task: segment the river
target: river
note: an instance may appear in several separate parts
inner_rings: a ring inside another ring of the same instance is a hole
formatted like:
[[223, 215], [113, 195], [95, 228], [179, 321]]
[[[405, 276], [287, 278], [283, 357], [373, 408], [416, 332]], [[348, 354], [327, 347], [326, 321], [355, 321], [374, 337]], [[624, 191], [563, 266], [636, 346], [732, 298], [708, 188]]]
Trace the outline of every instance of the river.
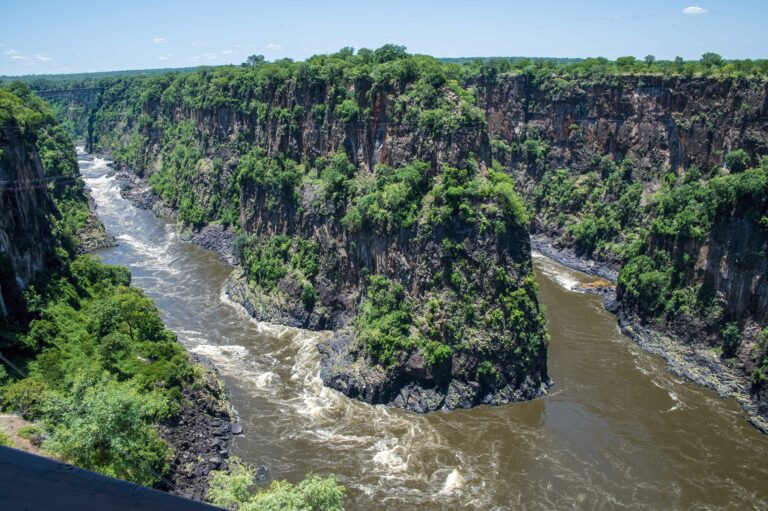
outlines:
[[178, 239], [173, 224], [138, 209], [120, 196], [118, 186], [104, 160], [80, 157], [80, 167], [108, 232], [117, 238], [118, 246], [97, 252], [105, 262], [129, 267], [135, 284], [155, 300], [166, 323], [190, 351], [208, 356], [221, 368], [244, 425], [244, 435], [235, 440], [234, 454], [251, 463], [269, 466], [271, 478], [299, 481], [308, 471], [320, 475], [336, 474], [348, 489], [347, 510], [530, 509], [768, 509], [768, 438], [748, 424], [736, 403], [668, 373], [664, 360], [644, 352], [620, 332], [615, 317], [605, 311], [598, 297], [573, 291], [580, 282], [594, 280], [538, 255], [533, 259], [552, 338], [549, 353], [549, 372], [555, 383], [547, 397], [520, 404], [419, 415], [388, 407], [365, 405], [322, 386], [318, 376], [319, 358], [314, 345], [328, 334], [255, 323], [238, 307], [222, 298], [221, 287], [230, 270], [213, 253]]

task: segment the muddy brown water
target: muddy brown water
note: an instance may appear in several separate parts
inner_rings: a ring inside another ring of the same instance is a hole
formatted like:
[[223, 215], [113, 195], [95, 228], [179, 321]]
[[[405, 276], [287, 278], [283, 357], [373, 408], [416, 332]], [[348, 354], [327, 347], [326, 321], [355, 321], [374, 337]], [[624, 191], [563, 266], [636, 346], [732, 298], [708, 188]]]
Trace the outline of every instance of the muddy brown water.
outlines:
[[347, 510], [529, 509], [768, 509], [768, 438], [749, 425], [736, 403], [670, 374], [661, 359], [644, 352], [619, 332], [615, 318], [604, 310], [598, 297], [573, 291], [579, 283], [595, 280], [537, 255], [536, 272], [552, 338], [549, 353], [550, 374], [556, 383], [547, 397], [520, 404], [420, 415], [350, 400], [320, 385], [316, 342], [328, 334], [259, 324], [249, 320], [240, 308], [222, 298], [221, 286], [230, 271], [213, 253], [177, 239], [174, 225], [137, 209], [121, 198], [104, 160], [80, 160], [81, 170], [98, 204], [98, 214], [120, 245], [98, 252], [106, 262], [130, 267], [134, 283], [155, 300], [166, 322], [190, 351], [210, 356], [222, 370], [244, 425], [244, 435], [235, 441], [234, 453], [249, 462], [270, 467], [270, 477], [298, 481], [309, 471], [321, 475], [335, 474], [348, 489]]

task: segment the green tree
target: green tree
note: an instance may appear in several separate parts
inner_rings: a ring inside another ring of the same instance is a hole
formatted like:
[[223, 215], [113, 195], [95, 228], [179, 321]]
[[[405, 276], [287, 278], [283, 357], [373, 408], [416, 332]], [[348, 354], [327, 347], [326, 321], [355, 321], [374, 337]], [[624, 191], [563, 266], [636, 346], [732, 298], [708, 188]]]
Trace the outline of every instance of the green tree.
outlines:
[[713, 68], [720, 67], [723, 63], [723, 57], [716, 53], [708, 52], [703, 55], [702, 56], [700, 61], [703, 66], [707, 68]]
[[620, 57], [616, 59], [616, 64], [619, 69], [623, 71], [629, 71], [635, 66], [636, 60], [634, 56], [623, 56], [625, 57]]
[[256, 67], [265, 64], [265, 57], [262, 55], [250, 55], [242, 65], [244, 67]]
[[726, 167], [733, 173], [739, 173], [744, 171], [748, 168], [750, 161], [748, 153], [742, 149], [738, 149], [727, 153], [725, 159]]
[[51, 432], [51, 436], [44, 444], [45, 449], [80, 467], [147, 486], [153, 485], [168, 468], [169, 448], [150, 425], [164, 411], [165, 403], [159, 396], [140, 392], [130, 384], [117, 382], [107, 379], [95, 379], [80, 375], [68, 394], [58, 396], [48, 404], [49, 409], [44, 422]]

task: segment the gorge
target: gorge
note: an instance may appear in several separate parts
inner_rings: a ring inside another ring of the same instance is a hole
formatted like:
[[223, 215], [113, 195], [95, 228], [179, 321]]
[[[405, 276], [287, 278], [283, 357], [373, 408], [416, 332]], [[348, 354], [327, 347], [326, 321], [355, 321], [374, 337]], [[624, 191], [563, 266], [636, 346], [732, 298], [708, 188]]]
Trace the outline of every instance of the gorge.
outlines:
[[[44, 81], [45, 88], [100, 87], [99, 107], [89, 120], [71, 99], [51, 99], [57, 118], [75, 137], [91, 129], [96, 159], [81, 155], [80, 170], [96, 201], [98, 215], [118, 245], [97, 250], [106, 263], [128, 266], [134, 284], [154, 300], [166, 325], [189, 351], [216, 362], [246, 427], [232, 448], [242, 459], [269, 467], [262, 475], [298, 480], [308, 472], [337, 475], [348, 490], [348, 506], [361, 509], [466, 508], [597, 506], [606, 502], [633, 508], [766, 505], [766, 436], [768, 409], [768, 267], [768, 87], [762, 75], [736, 78], [709, 72], [619, 69], [600, 61], [561, 66], [513, 61], [448, 63], [390, 46], [318, 56], [303, 62], [283, 61], [164, 74]], [[29, 246], [3, 242], [16, 274], [32, 276], [49, 263]], [[56, 240], [49, 226], [22, 204], [5, 205], [28, 222], [11, 239]], [[4, 315], [25, 305], [4, 272], [1, 289]], [[10, 131], [3, 134], [4, 149], [22, 146]], [[714, 388], [724, 399], [675, 375]], [[578, 273], [540, 254], [592, 273]], [[637, 348], [630, 338], [668, 363]]]
[[[94, 144], [135, 175], [148, 179], [152, 190], [190, 232], [204, 227], [232, 234], [235, 256], [243, 270], [226, 288], [257, 319], [306, 328], [339, 330], [323, 347], [325, 383], [350, 395], [421, 411], [514, 401], [539, 395], [548, 385], [545, 360], [546, 338], [531, 276], [527, 226], [546, 244], [596, 262], [618, 285], [617, 310], [627, 323], [643, 324], [673, 335], [686, 344], [717, 349], [752, 377], [753, 416], [764, 415], [767, 290], [765, 280], [766, 166], [760, 159], [768, 150], [765, 81], [761, 78], [723, 78], [704, 66], [699, 74], [677, 68], [650, 75], [609, 67], [598, 59], [559, 68], [539, 62], [449, 64], [390, 45], [377, 49], [317, 56], [298, 63], [284, 61], [237, 68], [214, 68], [185, 74], [99, 80], [104, 90], [93, 123]], [[62, 114], [76, 124], [81, 117], [64, 103]]]

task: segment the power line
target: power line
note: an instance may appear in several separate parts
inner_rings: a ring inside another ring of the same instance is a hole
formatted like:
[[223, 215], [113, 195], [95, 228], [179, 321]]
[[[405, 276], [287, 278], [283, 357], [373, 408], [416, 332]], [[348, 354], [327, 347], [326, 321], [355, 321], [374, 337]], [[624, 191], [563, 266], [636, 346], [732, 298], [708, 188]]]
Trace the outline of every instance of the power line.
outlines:
[[[58, 176], [47, 178], [41, 178], [33, 180], [8, 180], [0, 181], [0, 191], [23, 191], [46, 188], [51, 184], [73, 183], [78, 181], [80, 177], [79, 175], [68, 175], [66, 176]], [[16, 184], [20, 186], [8, 186]]]
[[25, 373], [14, 364], [1, 353], [0, 354], [0, 359], [4, 362], [15, 371], [24, 378], [28, 377]]

